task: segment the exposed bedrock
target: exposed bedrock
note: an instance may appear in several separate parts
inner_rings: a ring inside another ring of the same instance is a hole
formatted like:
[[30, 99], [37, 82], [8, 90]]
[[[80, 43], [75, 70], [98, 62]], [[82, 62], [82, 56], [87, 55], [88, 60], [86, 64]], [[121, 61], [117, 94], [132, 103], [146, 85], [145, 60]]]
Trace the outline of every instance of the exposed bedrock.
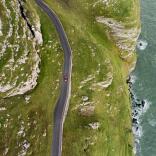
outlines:
[[135, 51], [136, 44], [141, 31], [140, 28], [139, 28], [135, 26], [130, 28], [126, 28], [126, 26], [122, 22], [114, 20], [115, 19], [110, 18], [106, 18], [101, 16], [96, 18], [97, 22], [102, 23], [109, 27], [110, 29], [110, 33], [114, 39], [118, 48], [122, 50], [122, 51], [133, 52]]
[[[4, 0], [2, 2], [3, 10], [6, 16], [8, 23], [2, 20], [0, 23], [0, 30], [2, 35], [2, 38], [0, 34], [2, 41], [0, 45], [0, 59], [1, 63], [0, 72], [0, 97], [8, 97], [23, 94], [33, 89], [37, 84], [37, 80], [39, 75], [40, 69], [39, 70], [40, 59], [39, 55], [40, 51], [40, 46], [43, 42], [42, 36], [40, 28], [40, 20], [37, 14], [33, 15], [36, 16], [33, 23], [29, 22], [33, 20], [33, 19], [30, 20], [26, 15], [27, 10], [24, 8], [25, 4], [23, 1], [19, 0], [18, 1], [14, 0], [8, 3]], [[5, 31], [3, 27], [3, 24], [8, 26]], [[5, 33], [7, 29], [7, 33]]]

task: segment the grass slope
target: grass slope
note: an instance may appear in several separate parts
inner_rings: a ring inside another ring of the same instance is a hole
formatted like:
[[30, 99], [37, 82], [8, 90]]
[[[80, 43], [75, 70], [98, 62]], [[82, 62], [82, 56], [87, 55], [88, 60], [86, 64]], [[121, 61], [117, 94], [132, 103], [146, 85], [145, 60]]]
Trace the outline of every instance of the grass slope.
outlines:
[[[62, 22], [69, 39], [73, 52], [72, 94], [69, 109], [64, 126], [63, 147], [63, 156], [132, 156], [133, 137], [131, 130], [131, 107], [129, 98], [128, 87], [126, 83], [127, 74], [135, 57], [131, 58], [127, 63], [120, 58], [120, 51], [115, 45], [112, 39], [108, 38], [107, 33], [107, 29], [103, 24], [98, 24], [95, 20], [95, 16], [105, 16], [124, 21], [130, 27], [129, 23], [132, 19], [138, 22], [138, 0], [127, 0], [109, 1], [116, 6], [108, 7], [100, 2], [94, 7], [97, 0], [45, 0], [49, 6], [55, 10]], [[52, 136], [52, 119], [54, 107], [59, 93], [59, 79], [61, 75], [63, 60], [63, 54], [59, 44], [58, 36], [48, 18], [36, 5], [34, 1], [26, 1], [27, 15], [33, 23], [31, 12], [39, 14], [41, 21], [41, 28], [44, 41], [43, 45], [39, 47], [40, 51], [41, 63], [40, 65], [41, 71], [38, 81], [38, 86], [32, 91], [22, 96], [18, 96], [6, 99], [0, 99], [0, 106], [8, 109], [4, 111], [0, 111], [0, 154], [3, 154], [8, 147], [8, 155], [16, 155], [21, 152], [23, 147], [22, 143], [26, 140], [31, 144], [26, 155], [41, 156], [46, 156], [50, 155]], [[82, 96], [89, 96], [89, 102], [94, 103], [95, 109], [93, 115], [87, 117], [80, 115], [78, 109], [82, 101]], [[109, 71], [113, 76], [113, 81], [110, 87], [106, 89], [101, 89], [98, 87], [91, 87], [99, 81], [104, 81]], [[97, 130], [92, 129], [87, 125], [93, 122], [99, 122], [101, 127]], [[83, 84], [81, 83], [90, 75], [95, 78]], [[22, 125], [24, 128], [25, 135], [19, 136], [18, 134]], [[26, 95], [31, 95], [30, 103], [26, 105], [25, 98]], [[1, 19], [6, 26], [6, 33], [8, 23], [2, 17]], [[1, 6], [0, 16], [4, 14]], [[111, 71], [109, 67], [110, 63], [113, 70]], [[0, 63], [0, 69], [4, 64]]]
[[[44, 42], [42, 46], [38, 47], [40, 51], [40, 56], [41, 60], [40, 66], [41, 72], [38, 80], [38, 84], [36, 88], [28, 93], [24, 95], [12, 97], [6, 99], [0, 98], [0, 107], [4, 108], [5, 106], [6, 110], [0, 112], [0, 155], [2, 155], [7, 151], [7, 156], [13, 156], [21, 154], [25, 151], [24, 144], [26, 141], [30, 146], [27, 151], [25, 155], [31, 155], [35, 156], [40, 155], [42, 156], [50, 154], [52, 139], [52, 121], [53, 111], [56, 101], [58, 97], [59, 87], [59, 80], [63, 62], [63, 54], [58, 41], [53, 25], [49, 24], [49, 20], [45, 14], [40, 11], [34, 2], [29, 3], [27, 2], [27, 8], [31, 8], [30, 4], [35, 8], [35, 14], [37, 10], [41, 18], [42, 30], [44, 38]], [[28, 18], [32, 21], [31, 17], [32, 9], [27, 10]], [[26, 104], [25, 97], [31, 95], [30, 103]], [[7, 25], [5, 19], [1, 18], [3, 24]], [[14, 36], [12, 36], [13, 44], [18, 39], [14, 39]], [[18, 26], [13, 19], [12, 24]], [[22, 132], [21, 136], [19, 132], [23, 129], [23, 134]], [[1, 62], [0, 67], [3, 67], [3, 62]], [[20, 45], [21, 49], [26, 45]], [[8, 7], [10, 7], [11, 3], [8, 3]], [[22, 18], [20, 18], [20, 21], [24, 22]], [[9, 53], [8, 49], [6, 52]], [[0, 11], [3, 13], [3, 10]]]
[[[126, 81], [130, 67], [135, 58], [133, 57], [130, 62], [125, 62], [119, 57], [120, 53], [119, 49], [116, 48], [112, 40], [107, 37], [106, 33], [107, 29], [102, 25], [98, 24], [95, 20], [95, 17], [101, 15], [123, 21], [130, 27], [128, 24], [132, 19], [137, 21], [135, 24], [138, 24], [138, 1], [131, 0], [125, 1], [124, 0], [116, 1], [115, 5], [108, 8], [99, 4], [97, 7], [93, 7], [94, 1], [83, 0], [77, 1], [67, 0], [69, 1], [53, 1], [45, 0], [57, 13], [59, 15], [64, 26], [71, 44], [73, 51], [73, 63], [72, 86], [72, 92], [70, 105], [64, 127], [63, 152], [63, 156], [114, 156], [129, 156], [133, 155], [132, 149], [133, 143], [131, 128], [131, 107], [129, 97], [128, 88]], [[111, 86], [105, 90], [95, 89], [90, 86], [99, 80], [104, 78], [107, 73], [107, 65], [104, 61], [108, 59], [111, 63], [113, 68], [113, 82]], [[92, 116], [86, 117], [80, 115], [78, 109], [76, 109], [82, 102], [82, 96], [89, 96], [89, 101], [95, 103], [95, 111]], [[81, 82], [86, 79], [90, 75], [94, 75], [98, 70], [99, 63], [101, 67], [100, 73], [91, 81], [81, 86]], [[88, 127], [88, 124], [94, 122], [99, 122], [101, 125], [98, 130], [93, 130]]]

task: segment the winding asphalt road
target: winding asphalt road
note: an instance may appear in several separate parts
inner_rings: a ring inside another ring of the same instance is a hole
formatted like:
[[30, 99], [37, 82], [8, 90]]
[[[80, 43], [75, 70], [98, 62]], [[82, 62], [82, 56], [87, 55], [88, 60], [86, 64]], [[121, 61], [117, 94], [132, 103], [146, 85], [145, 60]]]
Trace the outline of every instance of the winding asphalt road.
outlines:
[[[54, 115], [54, 121], [53, 134], [53, 138], [52, 147], [51, 156], [61, 156], [62, 150], [62, 143], [63, 129], [63, 125], [66, 114], [68, 107], [70, 95], [71, 81], [72, 62], [72, 53], [67, 37], [63, 27], [59, 19], [53, 10], [52, 10], [41, 0], [36, 0], [36, 2], [49, 17], [51, 21], [52, 21], [59, 36], [60, 42], [64, 52], [64, 61], [63, 74], [61, 84], [61, 90], [60, 95], [55, 108]], [[65, 82], [64, 76], [65, 74], [68, 80], [66, 81]]]

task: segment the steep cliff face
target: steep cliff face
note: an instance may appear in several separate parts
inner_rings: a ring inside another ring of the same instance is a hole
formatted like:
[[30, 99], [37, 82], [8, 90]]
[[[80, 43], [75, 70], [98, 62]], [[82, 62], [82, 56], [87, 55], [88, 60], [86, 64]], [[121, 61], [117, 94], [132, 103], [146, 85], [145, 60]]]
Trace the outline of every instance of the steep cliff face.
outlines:
[[140, 27], [139, 29], [137, 25], [132, 26], [134, 27], [126, 28], [126, 27], [124, 23], [125, 22], [120, 22], [115, 20], [111, 18], [106, 18], [102, 16], [96, 18], [97, 22], [102, 23], [109, 27], [110, 29], [110, 33], [114, 39], [116, 43], [117, 47], [120, 47], [118, 48], [122, 51], [125, 51], [130, 53], [135, 51], [136, 45], [140, 32]]
[[[6, 0], [1, 0], [0, 3], [0, 155], [49, 155], [51, 145], [51, 141], [50, 137], [52, 132], [52, 111], [56, 101], [59, 81], [58, 80], [60, 72], [60, 66], [62, 63], [62, 51], [58, 43], [54, 29], [49, 23], [48, 18], [36, 8], [35, 1], [13, 0], [10, 1]], [[42, 26], [43, 34], [41, 32], [41, 22]], [[45, 22], [45, 18], [48, 22]], [[44, 43], [43, 41], [43, 37], [44, 35]]]
[[[1, 44], [0, 49], [1, 47], [0, 56], [1, 65], [0, 76], [0, 93], [1, 97], [6, 97], [18, 95], [23, 94], [33, 89], [34, 89], [37, 84], [37, 81], [38, 75], [40, 71], [39, 67], [40, 59], [39, 55], [40, 49], [38, 48], [39, 44], [42, 44], [42, 36], [40, 32], [40, 23], [39, 16], [37, 15], [32, 14], [34, 18], [34, 23], [30, 22], [27, 16], [27, 11], [24, 7], [24, 5], [23, 1], [11, 1], [9, 5], [7, 1], [3, 0], [1, 3], [3, 10], [3, 14], [4, 12], [7, 20], [7, 21], [1, 24], [1, 29], [3, 34], [4, 31], [4, 35], [1, 35]], [[8, 30], [6, 36], [5, 33], [5, 29], [6, 24], [8, 26]]]
[[[134, 68], [136, 60], [135, 49], [136, 41], [140, 31], [139, 8], [139, 0], [81, 0], [77, 1], [71, 0], [44, 0], [48, 5], [55, 10], [61, 20], [70, 42], [73, 53], [72, 93], [69, 109], [64, 125], [63, 148], [63, 156], [103, 156], [107, 155], [118, 156], [133, 156], [133, 140], [131, 122], [131, 106], [128, 89], [126, 82], [129, 72]], [[32, 155], [36, 156], [49, 155], [51, 151], [53, 116], [54, 107], [59, 93], [59, 80], [63, 63], [63, 53], [56, 32], [49, 19], [37, 6], [34, 1], [30, 1], [14, 0], [10, 2], [6, 0], [0, 1], [0, 49], [0, 115], [0, 155]]]

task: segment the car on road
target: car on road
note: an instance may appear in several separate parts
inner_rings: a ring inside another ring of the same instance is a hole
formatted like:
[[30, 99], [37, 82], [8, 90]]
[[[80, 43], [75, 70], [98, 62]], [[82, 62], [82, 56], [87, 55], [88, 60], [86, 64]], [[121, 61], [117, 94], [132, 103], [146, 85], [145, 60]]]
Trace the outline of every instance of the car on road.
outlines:
[[63, 78], [64, 82], [68, 82], [68, 75], [66, 74], [64, 74]]

